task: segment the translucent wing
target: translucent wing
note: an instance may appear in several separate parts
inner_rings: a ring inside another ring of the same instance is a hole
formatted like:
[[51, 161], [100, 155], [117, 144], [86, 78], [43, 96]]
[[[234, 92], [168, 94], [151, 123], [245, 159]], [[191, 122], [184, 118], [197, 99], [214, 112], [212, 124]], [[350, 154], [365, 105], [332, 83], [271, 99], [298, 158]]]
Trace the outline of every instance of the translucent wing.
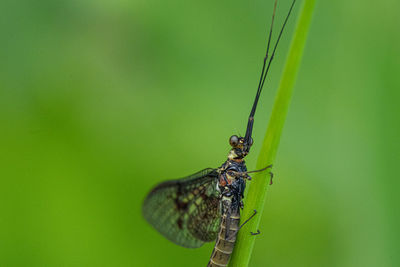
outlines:
[[219, 230], [221, 214], [219, 192], [217, 191], [218, 175], [216, 169], [208, 168], [183, 179], [167, 181], [156, 186], [148, 195], [143, 204], [142, 211], [146, 220], [168, 239], [177, 244], [185, 247], [194, 248], [199, 247], [205, 242], [215, 241]]

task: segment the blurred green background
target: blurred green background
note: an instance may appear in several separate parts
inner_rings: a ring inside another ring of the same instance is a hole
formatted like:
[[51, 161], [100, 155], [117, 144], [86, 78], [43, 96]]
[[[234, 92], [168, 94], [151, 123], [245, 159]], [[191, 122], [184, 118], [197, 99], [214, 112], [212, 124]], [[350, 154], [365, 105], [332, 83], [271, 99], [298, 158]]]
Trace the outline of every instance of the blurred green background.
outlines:
[[[217, 167], [225, 160], [229, 148], [228, 139], [231, 134], [243, 134], [257, 84], [273, 1], [240, 1], [124, 0], [104, 1], [2, 0], [0, 6], [0, 266], [206, 266], [213, 244], [194, 250], [179, 247], [163, 238], [146, 223], [141, 215], [141, 204], [147, 192], [157, 183], [166, 179], [182, 177], [207, 167]], [[398, 13], [399, 1], [321, 1], [317, 7], [274, 169], [276, 182], [268, 190], [267, 202], [250, 266], [399, 266], [399, 172], [399, 98], [400, 42]], [[253, 149], [247, 160], [249, 170], [254, 168], [300, 5], [300, 1], [284, 35], [256, 116]], [[278, 4], [277, 25], [281, 23], [291, 1], [283, 0]]]

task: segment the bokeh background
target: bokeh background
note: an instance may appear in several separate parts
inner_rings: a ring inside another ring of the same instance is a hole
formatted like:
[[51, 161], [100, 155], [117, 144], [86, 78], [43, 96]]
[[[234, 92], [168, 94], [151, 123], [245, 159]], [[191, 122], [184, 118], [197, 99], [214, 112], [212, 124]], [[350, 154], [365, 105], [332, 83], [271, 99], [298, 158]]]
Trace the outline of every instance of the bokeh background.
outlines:
[[[218, 167], [225, 159], [229, 148], [228, 139], [231, 134], [243, 134], [257, 84], [273, 2], [269, 0], [240, 1], [124, 0], [105, 1], [1, 0], [0, 9], [0, 266], [206, 266], [213, 244], [194, 250], [179, 247], [163, 238], [146, 223], [141, 215], [141, 204], [147, 192], [159, 181], [188, 175], [206, 167]], [[317, 6], [274, 169], [276, 182], [268, 190], [267, 202], [250, 266], [399, 266], [399, 150], [400, 42], [398, 13], [399, 1], [320, 1]], [[249, 170], [254, 168], [300, 6], [300, 0], [284, 35], [256, 116], [253, 152], [247, 159]], [[277, 26], [281, 23], [291, 1], [281, 0], [278, 5]]]

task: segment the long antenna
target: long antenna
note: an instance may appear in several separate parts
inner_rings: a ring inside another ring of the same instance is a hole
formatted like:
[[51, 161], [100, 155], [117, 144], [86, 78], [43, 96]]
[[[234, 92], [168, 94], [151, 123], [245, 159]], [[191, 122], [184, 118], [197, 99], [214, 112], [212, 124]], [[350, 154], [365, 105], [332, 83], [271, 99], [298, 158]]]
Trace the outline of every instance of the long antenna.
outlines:
[[[293, 0], [289, 10], [282, 27], [279, 34], [276, 42], [271, 56], [269, 59], [268, 64], [266, 64], [267, 62], [270, 44], [276, 9], [277, 4], [277, 0], [275, 1], [272, 18], [267, 45], [266, 54], [264, 58], [262, 70], [260, 79], [256, 95], [250, 114], [246, 131], [245, 138], [245, 143], [249, 144], [251, 143], [250, 139], [251, 139], [252, 132], [254, 120], [254, 115], [257, 107], [258, 101], [266, 79], [270, 66], [275, 54], [278, 45], [283, 32], [291, 13], [296, 0]], [[248, 146], [248, 150], [251, 148]]]
[[[259, 82], [258, 89], [256, 94], [256, 98], [257, 100], [255, 102], [258, 102], [258, 99], [261, 92], [262, 88], [262, 84], [265, 68], [268, 57], [269, 50], [270, 46], [270, 43], [272, 35], [274, 20], [276, 11], [277, 1], [278, 0], [275, 0], [271, 23], [270, 28], [267, 45], [266, 54], [263, 61], [263, 65], [261, 73], [260, 81]], [[252, 112], [254, 116], [255, 109], [254, 104], [253, 105]], [[258, 103], [254, 103], [256, 104]], [[254, 108], [254, 112], [253, 110]]]

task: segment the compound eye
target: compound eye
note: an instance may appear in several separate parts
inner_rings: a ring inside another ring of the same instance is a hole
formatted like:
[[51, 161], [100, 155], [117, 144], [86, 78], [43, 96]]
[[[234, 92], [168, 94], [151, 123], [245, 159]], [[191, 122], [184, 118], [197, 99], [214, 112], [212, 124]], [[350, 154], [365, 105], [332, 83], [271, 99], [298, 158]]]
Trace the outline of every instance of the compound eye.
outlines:
[[253, 142], [253, 139], [250, 137], [248, 144], [250, 146], [252, 146]]
[[238, 136], [234, 135], [233, 134], [230, 138], [229, 142], [232, 147], [236, 147], [238, 145], [239, 141], [239, 140]]

